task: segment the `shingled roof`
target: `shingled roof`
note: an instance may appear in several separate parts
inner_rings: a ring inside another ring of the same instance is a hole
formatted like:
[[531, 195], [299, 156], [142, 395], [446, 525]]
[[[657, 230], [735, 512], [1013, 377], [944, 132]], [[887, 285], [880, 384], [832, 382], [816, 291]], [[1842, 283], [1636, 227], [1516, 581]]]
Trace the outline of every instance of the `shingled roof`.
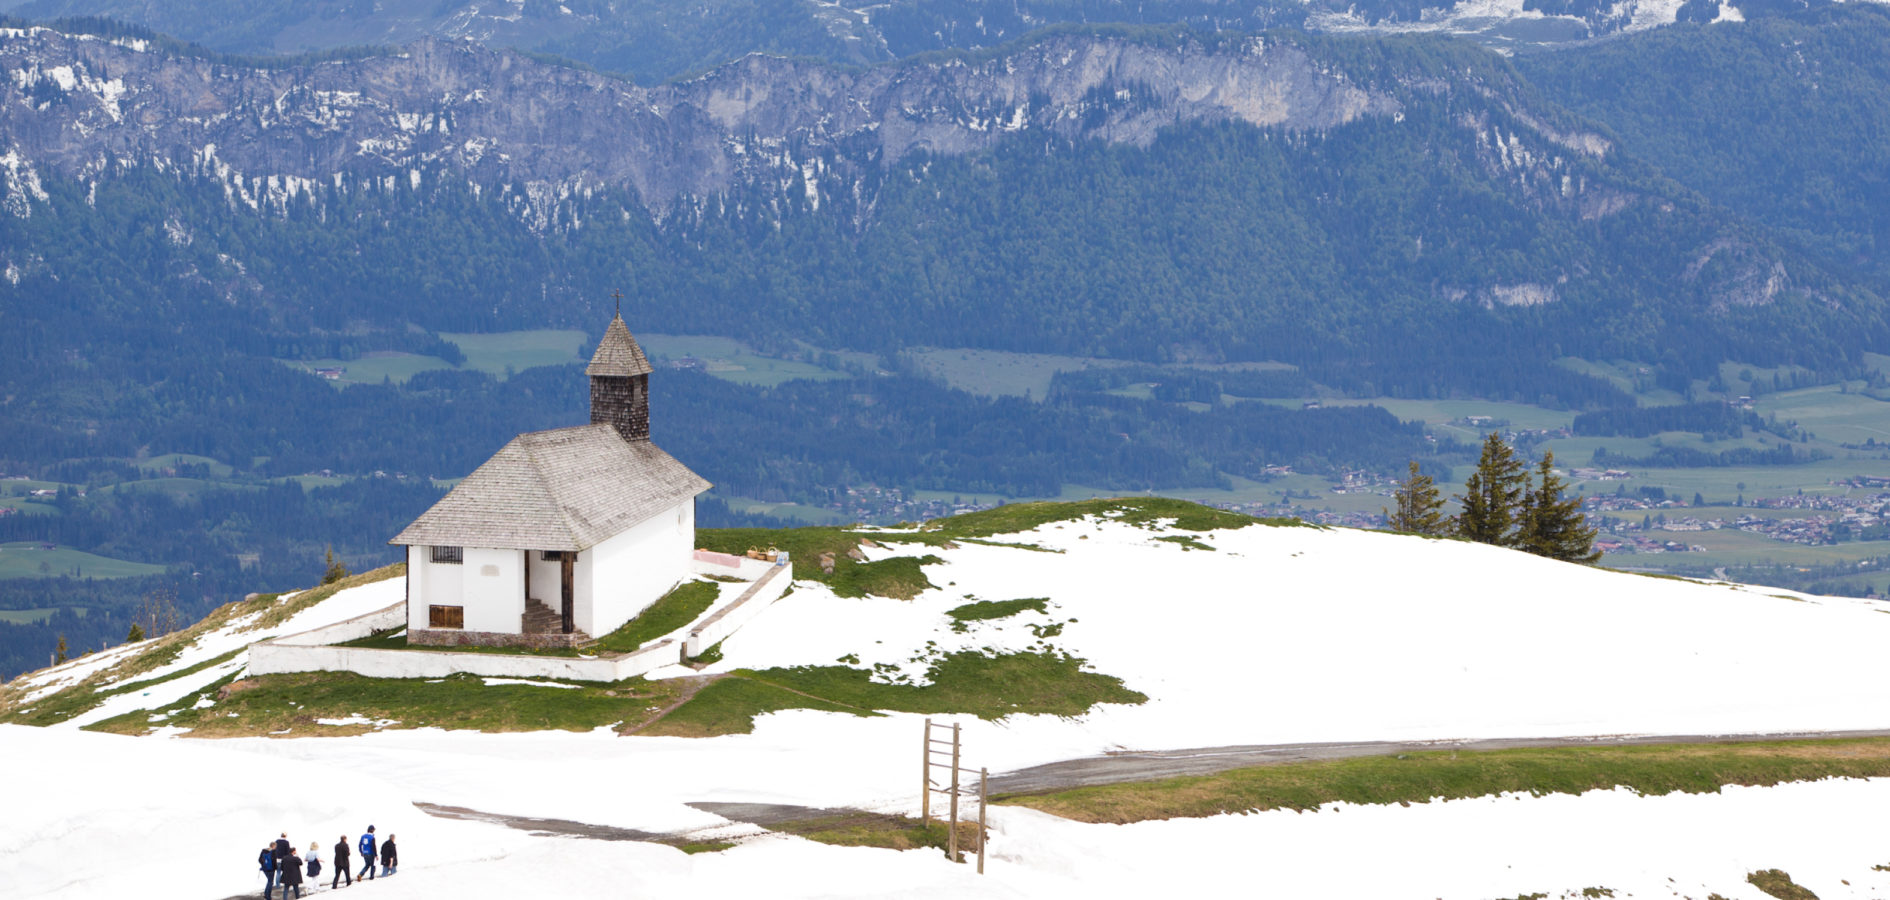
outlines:
[[628, 329], [620, 313], [613, 318], [586, 371], [586, 376], [606, 376], [623, 377], [650, 374], [653, 370], [644, 353]]
[[390, 544], [577, 551], [587, 549], [708, 489], [712, 485], [648, 441], [626, 442], [611, 425], [597, 424], [523, 434], [513, 439], [392, 540]]

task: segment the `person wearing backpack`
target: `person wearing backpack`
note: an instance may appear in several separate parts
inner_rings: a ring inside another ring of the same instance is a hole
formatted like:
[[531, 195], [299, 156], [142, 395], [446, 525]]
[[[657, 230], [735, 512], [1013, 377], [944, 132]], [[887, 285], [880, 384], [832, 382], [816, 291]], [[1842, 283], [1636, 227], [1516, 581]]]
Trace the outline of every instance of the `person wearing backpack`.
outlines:
[[279, 862], [279, 883], [281, 890], [281, 900], [289, 900], [289, 892], [293, 887], [297, 900], [301, 899], [301, 886], [303, 882], [302, 861], [292, 847], [288, 854]]
[[341, 835], [333, 849], [335, 870], [331, 883], [331, 889], [338, 887], [342, 879], [346, 877], [348, 886], [352, 886], [353, 878], [350, 868], [350, 850], [348, 841], [345, 835]]
[[396, 873], [398, 859], [395, 841], [395, 835], [390, 835], [382, 844], [380, 850], [380, 857], [382, 865], [381, 875], [391, 875]]
[[265, 875], [265, 886], [262, 893], [264, 900], [268, 898], [275, 885], [276, 866], [273, 851], [274, 847], [273, 843], [266, 843], [259, 855], [258, 859], [260, 871]]
[[363, 879], [372, 880], [375, 876], [377, 860], [377, 845], [374, 833], [374, 826], [370, 825], [360, 838], [358, 844], [358, 848], [364, 863], [363, 869], [353, 877], [357, 879]]
[[319, 888], [319, 877], [321, 873], [322, 865], [320, 855], [319, 841], [311, 842], [305, 857], [307, 865], [306, 873], [311, 885], [311, 893]]

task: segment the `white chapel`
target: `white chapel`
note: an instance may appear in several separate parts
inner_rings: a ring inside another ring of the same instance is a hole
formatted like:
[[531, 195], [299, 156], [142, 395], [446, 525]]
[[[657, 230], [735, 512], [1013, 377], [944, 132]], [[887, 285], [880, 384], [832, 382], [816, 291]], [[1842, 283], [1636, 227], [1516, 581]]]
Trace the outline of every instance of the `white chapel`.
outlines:
[[649, 362], [619, 314], [612, 320], [586, 371], [590, 381], [591, 424], [518, 435], [389, 543], [406, 546], [408, 643], [425, 645], [573, 646], [615, 630], [691, 574], [694, 539], [694, 500], [711, 485], [651, 442], [649, 431]]

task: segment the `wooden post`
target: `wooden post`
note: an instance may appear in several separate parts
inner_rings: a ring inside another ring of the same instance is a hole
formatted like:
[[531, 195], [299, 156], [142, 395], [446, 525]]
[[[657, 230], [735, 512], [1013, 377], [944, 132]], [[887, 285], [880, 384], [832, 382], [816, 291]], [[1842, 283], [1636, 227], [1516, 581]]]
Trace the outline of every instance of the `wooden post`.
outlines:
[[575, 631], [574, 616], [574, 575], [575, 551], [565, 551], [561, 557], [561, 629], [563, 634], [570, 634]]
[[948, 840], [949, 847], [948, 854], [953, 863], [959, 861], [957, 841], [957, 825], [959, 821], [959, 804], [960, 784], [959, 777], [960, 755], [960, 725], [954, 721], [952, 728], [952, 753], [950, 790], [950, 830]]
[[928, 717], [924, 723], [922, 749], [922, 824], [929, 825], [930, 817], [930, 793], [929, 774], [931, 749], [930, 745], [931, 721]]
[[988, 768], [981, 767], [980, 774], [979, 799], [979, 837], [977, 870], [978, 874], [983, 874], [985, 862], [987, 835], [986, 805], [987, 801]]

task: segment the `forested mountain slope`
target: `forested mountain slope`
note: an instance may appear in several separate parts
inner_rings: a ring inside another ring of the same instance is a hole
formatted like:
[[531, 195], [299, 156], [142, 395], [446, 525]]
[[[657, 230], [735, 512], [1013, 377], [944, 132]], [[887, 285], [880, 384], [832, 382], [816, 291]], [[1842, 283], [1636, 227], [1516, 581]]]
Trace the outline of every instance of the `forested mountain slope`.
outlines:
[[1738, 26], [1679, 27], [1565, 52], [1537, 54], [1519, 60], [1519, 67], [1546, 95], [1602, 124], [1642, 159], [1722, 205], [1768, 225], [1836, 267], [1861, 270], [1881, 280], [1890, 275], [1890, 174], [1883, 157], [1890, 133], [1890, 9], [1872, 4], [1854, 4], [1795, 16], [1769, 18]]
[[492, 46], [553, 54], [652, 84], [706, 70], [754, 52], [854, 64], [879, 62], [937, 50], [992, 47], [1055, 24], [1176, 24], [1204, 30], [1256, 31], [1281, 27], [1334, 31], [1432, 30], [1465, 35], [1505, 48], [1551, 45], [1662, 25], [1764, 14], [1782, 5], [1775, 0], [1259, 0], [1235, 4], [1217, 0], [1013, 0], [741, 0], [562, 0], [380, 0], [371, 4], [349, 0], [0, 0], [0, 10], [39, 20], [85, 15], [132, 23], [225, 52], [272, 54], [327, 50], [358, 45], [398, 46], [428, 37], [473, 40]]
[[1564, 354], [1650, 359], [1700, 371], [1723, 359], [1839, 366], [1886, 332], [1876, 297], [1664, 178], [1618, 142], [1543, 100], [1508, 62], [1470, 46], [1435, 39], [1207, 38], [1169, 31], [1048, 35], [1003, 52], [850, 70], [757, 56], [690, 81], [649, 89], [468, 44], [424, 42], [401, 54], [263, 70], [146, 47], [34, 28], [0, 42], [0, 141], [7, 145], [3, 263], [26, 321], [109, 330], [163, 315], [176, 324], [223, 323], [214, 341], [239, 352], [264, 354], [275, 336], [385, 330], [391, 343], [416, 341], [406, 328], [488, 330], [590, 321], [612, 285], [652, 302], [637, 313], [643, 329], [793, 335], [824, 345], [883, 350], [916, 343], [1162, 359], [1278, 359], [1311, 367], [1328, 383], [1403, 391], [1464, 389], [1590, 400], [1601, 387], [1531, 375]]

